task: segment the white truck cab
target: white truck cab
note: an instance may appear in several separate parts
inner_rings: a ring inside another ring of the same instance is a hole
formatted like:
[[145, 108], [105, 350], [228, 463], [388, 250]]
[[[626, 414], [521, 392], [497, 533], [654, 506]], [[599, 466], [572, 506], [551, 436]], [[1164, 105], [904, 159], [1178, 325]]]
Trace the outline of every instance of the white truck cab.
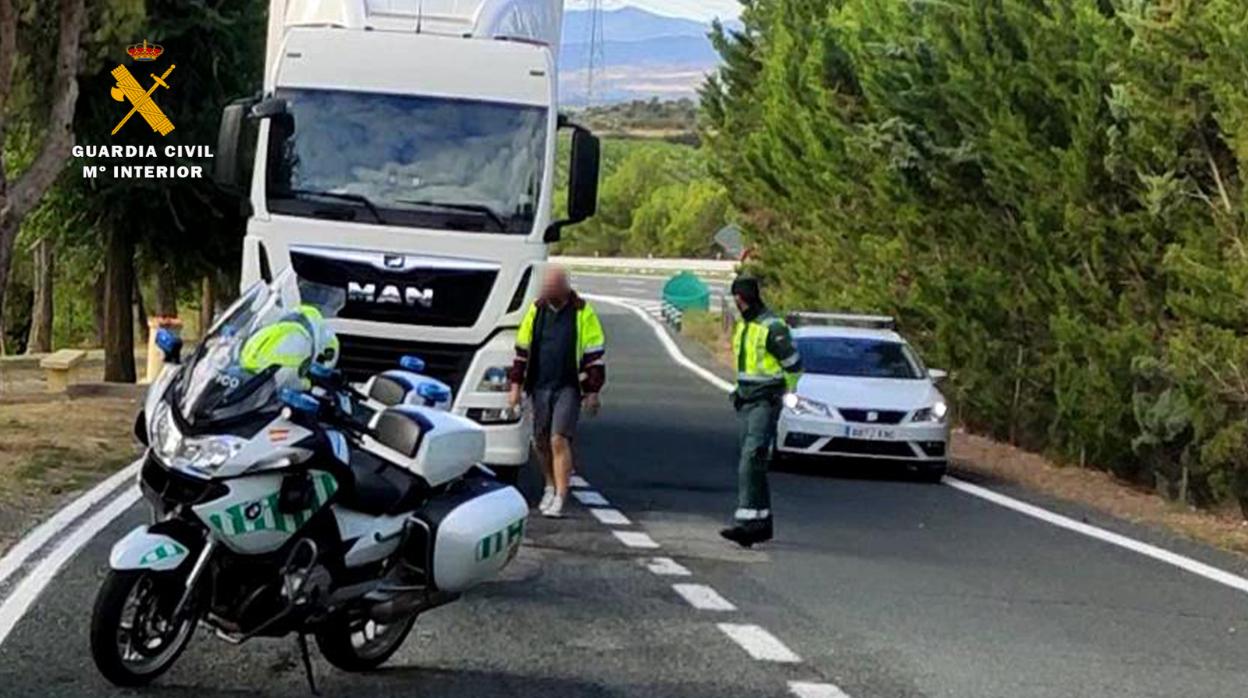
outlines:
[[[217, 182], [248, 195], [251, 213], [244, 244], [241, 281], [245, 287], [291, 266], [300, 278], [345, 288], [348, 302], [333, 324], [342, 344], [340, 365], [354, 381], [395, 366], [402, 355], [419, 355], [426, 363], [426, 372], [453, 387], [453, 412], [477, 421], [487, 430], [486, 463], [513, 467], [527, 461], [529, 429], [521, 415], [508, 409], [506, 371], [513, 358], [515, 330], [536, 291], [549, 246], [563, 227], [591, 216], [596, 208], [599, 145], [596, 137], [558, 115], [556, 60], [563, 0], [271, 0], [263, 92], [259, 97], [237, 101], [224, 109], [216, 160]], [[567, 220], [551, 220], [557, 130], [573, 128]]]

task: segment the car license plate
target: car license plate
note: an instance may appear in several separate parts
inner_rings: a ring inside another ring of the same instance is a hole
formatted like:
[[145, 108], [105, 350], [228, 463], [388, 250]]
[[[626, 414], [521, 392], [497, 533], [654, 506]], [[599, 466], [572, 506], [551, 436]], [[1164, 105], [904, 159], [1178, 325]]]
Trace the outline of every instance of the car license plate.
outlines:
[[847, 437], [853, 439], [892, 441], [897, 439], [896, 431], [893, 429], [868, 426], [849, 426], [847, 429]]

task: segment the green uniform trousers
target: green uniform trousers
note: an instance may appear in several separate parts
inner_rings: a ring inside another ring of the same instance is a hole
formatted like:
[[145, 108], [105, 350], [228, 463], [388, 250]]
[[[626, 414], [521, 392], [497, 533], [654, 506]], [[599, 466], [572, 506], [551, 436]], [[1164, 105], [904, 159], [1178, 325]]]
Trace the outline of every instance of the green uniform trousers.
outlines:
[[740, 402], [737, 406], [737, 413], [739, 429], [738, 507], [735, 516], [738, 521], [770, 518], [770, 495], [768, 471], [781, 404], [778, 396]]

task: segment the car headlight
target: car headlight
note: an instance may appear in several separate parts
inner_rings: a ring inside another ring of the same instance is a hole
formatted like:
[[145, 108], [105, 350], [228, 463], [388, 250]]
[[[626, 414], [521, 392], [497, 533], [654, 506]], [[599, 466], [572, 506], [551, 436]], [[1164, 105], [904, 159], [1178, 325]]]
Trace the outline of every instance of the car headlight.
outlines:
[[803, 397], [795, 393], [786, 393], [783, 399], [783, 403], [785, 407], [794, 413], [800, 415], [811, 415], [831, 418], [833, 415], [832, 409], [824, 403], [818, 401]]
[[913, 416], [911, 422], [917, 422], [944, 423], [948, 410], [947, 404], [942, 401], [938, 401], [929, 407], [922, 408], [916, 411]]
[[495, 366], [487, 369], [477, 387], [477, 392], [507, 393], [510, 389], [510, 382], [508, 376], [508, 367], [502, 366]]

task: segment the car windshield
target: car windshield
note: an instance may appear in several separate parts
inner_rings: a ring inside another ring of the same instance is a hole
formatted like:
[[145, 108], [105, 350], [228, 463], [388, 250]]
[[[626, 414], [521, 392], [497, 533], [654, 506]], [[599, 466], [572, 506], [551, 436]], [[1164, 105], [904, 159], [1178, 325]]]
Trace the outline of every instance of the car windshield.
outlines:
[[548, 113], [545, 107], [432, 97], [313, 89], [283, 89], [276, 93], [287, 102], [287, 115], [274, 119], [268, 159], [268, 206], [271, 211], [293, 215], [459, 231], [524, 235], [532, 231], [538, 207], [544, 170]]
[[269, 285], [258, 283], [246, 292], [213, 324], [179, 374], [171, 392], [172, 400], [184, 422], [193, 426], [205, 426], [248, 416], [258, 412], [281, 409], [276, 397], [283, 377], [275, 366], [260, 368], [250, 366], [242, 359], [248, 342], [276, 324], [297, 319], [308, 306], [315, 307], [324, 318], [334, 318], [345, 300], [345, 291], [300, 280], [288, 269]]
[[807, 373], [824, 375], [900, 379], [920, 379], [926, 374], [916, 354], [905, 343], [867, 338], [819, 337], [797, 338], [796, 344], [802, 359], [803, 369]]

